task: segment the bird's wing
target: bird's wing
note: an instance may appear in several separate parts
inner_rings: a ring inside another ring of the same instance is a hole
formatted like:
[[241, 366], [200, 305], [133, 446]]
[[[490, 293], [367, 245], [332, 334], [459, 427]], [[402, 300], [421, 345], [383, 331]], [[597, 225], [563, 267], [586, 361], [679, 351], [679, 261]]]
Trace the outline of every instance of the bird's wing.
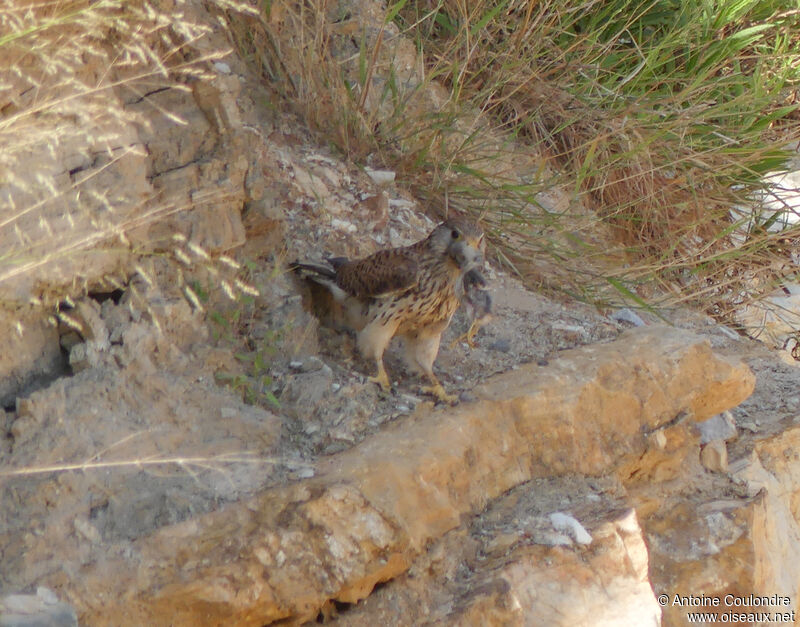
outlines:
[[412, 251], [402, 248], [379, 251], [363, 259], [344, 263], [336, 269], [336, 282], [339, 287], [357, 298], [376, 298], [409, 288], [417, 282], [419, 265]]

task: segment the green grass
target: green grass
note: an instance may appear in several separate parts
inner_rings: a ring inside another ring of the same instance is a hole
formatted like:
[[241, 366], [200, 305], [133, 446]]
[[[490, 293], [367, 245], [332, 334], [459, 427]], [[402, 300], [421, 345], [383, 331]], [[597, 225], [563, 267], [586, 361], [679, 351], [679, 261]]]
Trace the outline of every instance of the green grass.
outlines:
[[[800, 16], [794, 3], [772, 0], [682, 2], [677, 0], [609, 0], [593, 1], [449, 0], [390, 3], [382, 19], [370, 22], [333, 3], [257, 2], [258, 18], [229, 0], [215, 0], [214, 6], [236, 46], [282, 98], [329, 143], [355, 162], [390, 167], [434, 215], [456, 210], [481, 216], [490, 234], [496, 259], [538, 288], [560, 291], [607, 307], [625, 301], [641, 307], [688, 301], [723, 318], [742, 303], [763, 297], [781, 277], [775, 269], [797, 241], [798, 229], [770, 230], [782, 217], [754, 213], [731, 218], [731, 207], [747, 204], [762, 184], [763, 175], [783, 167], [786, 143], [799, 139], [797, 101]], [[118, 98], [206, 78], [202, 67], [215, 53], [202, 58], [182, 57], [183, 44], [201, 39], [209, 27], [162, 13], [149, 14], [143, 2], [64, 0], [3, 7], [0, 50], [9, 65], [3, 79], [10, 98], [0, 102], [0, 187], [7, 201], [0, 222], [6, 246], [0, 254], [0, 284], [31, 279], [57, 264], [67, 269], [88, 250], [129, 246], [125, 233], [187, 207], [149, 204], [119, 195], [108, 174], [140, 150], [125, 130], [145, 122]], [[186, 284], [185, 295], [199, 308], [203, 296]], [[101, 74], [85, 71], [87, 59], [100, 61]], [[68, 177], [56, 165], [70, 160]]]
[[[265, 3], [261, 23], [250, 23], [239, 43], [257, 59], [263, 75], [326, 140], [358, 163], [368, 158], [398, 171], [398, 178], [436, 212], [455, 209], [481, 215], [491, 232], [497, 258], [534, 285], [556, 289], [603, 305], [690, 302], [722, 316], [744, 300], [761, 298], [778, 280], [770, 266], [797, 237], [797, 228], [774, 234], [751, 226], [752, 215], [733, 223], [729, 208], [746, 202], [762, 185], [762, 175], [784, 167], [787, 143], [798, 138], [797, 96], [800, 18], [794, 3], [765, 0], [682, 2], [675, 0], [604, 0], [599, 2], [452, 0], [424, 3], [400, 1], [388, 7], [383, 23], [361, 23], [356, 16], [314, 11], [312, 5]], [[410, 69], [395, 35], [398, 31], [420, 56]], [[542, 195], [566, 189], [566, 202], [556, 209]], [[245, 30], [232, 21], [232, 33]]]

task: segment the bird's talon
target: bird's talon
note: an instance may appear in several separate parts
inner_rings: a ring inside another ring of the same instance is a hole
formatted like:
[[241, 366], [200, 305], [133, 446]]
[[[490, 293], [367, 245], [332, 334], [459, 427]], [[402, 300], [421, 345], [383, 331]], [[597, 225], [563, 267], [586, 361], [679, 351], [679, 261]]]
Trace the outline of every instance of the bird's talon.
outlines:
[[474, 321], [468, 330], [466, 334], [466, 340], [468, 344], [471, 348], [476, 348], [475, 338], [477, 334], [481, 327], [481, 325], [478, 321]]
[[450, 345], [450, 349], [454, 349], [461, 341], [466, 342], [470, 349], [475, 349], [477, 346], [475, 339], [478, 329], [476, 328], [470, 327], [470, 329], [465, 333], [461, 335], [452, 341]]
[[391, 385], [386, 374], [387, 373], [379, 373], [379, 375], [373, 377], [373, 376], [368, 377], [368, 381], [373, 383], [377, 383], [384, 392], [391, 392]]
[[424, 393], [433, 395], [438, 401], [453, 405], [458, 402], [458, 396], [449, 394], [447, 394], [441, 384], [437, 384], [435, 385], [422, 387], [421, 392]]

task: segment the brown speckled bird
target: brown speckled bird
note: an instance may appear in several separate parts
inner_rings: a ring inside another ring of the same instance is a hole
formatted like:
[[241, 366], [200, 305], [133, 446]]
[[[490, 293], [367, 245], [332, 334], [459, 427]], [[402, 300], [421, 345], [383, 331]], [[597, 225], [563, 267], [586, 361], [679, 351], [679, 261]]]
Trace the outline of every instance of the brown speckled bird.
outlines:
[[451, 218], [438, 226], [424, 239], [410, 246], [383, 250], [359, 260], [331, 259], [328, 266], [296, 262], [289, 267], [307, 278], [328, 288], [336, 301], [343, 306], [347, 324], [357, 331], [357, 345], [363, 357], [376, 361], [378, 375], [369, 378], [388, 391], [390, 383], [383, 361], [383, 353], [394, 336], [402, 336], [405, 346], [405, 361], [411, 369], [425, 375], [432, 384], [422, 389], [444, 402], [454, 402], [457, 398], [446, 393], [433, 371], [433, 364], [438, 354], [440, 340], [463, 296], [462, 276], [482, 264], [485, 245], [483, 233], [475, 223], [462, 218]]

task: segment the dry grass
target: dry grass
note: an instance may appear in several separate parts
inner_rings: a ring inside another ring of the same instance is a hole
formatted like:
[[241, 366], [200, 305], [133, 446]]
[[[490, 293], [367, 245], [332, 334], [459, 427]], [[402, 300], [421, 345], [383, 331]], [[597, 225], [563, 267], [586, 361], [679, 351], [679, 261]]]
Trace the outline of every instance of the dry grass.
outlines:
[[[182, 1], [167, 11], [144, 0], [125, 2], [117, 0], [59, 0], [34, 2], [0, 1], [0, 50], [3, 60], [0, 75], [0, 193], [4, 208], [0, 218], [0, 281], [5, 293], [23, 300], [49, 296], [34, 286], [40, 281], [74, 289], [101, 267], [112, 273], [120, 268], [112, 260], [131, 251], [128, 234], [187, 208], [152, 198], [147, 191], [145, 149], [139, 139], [139, 130], [148, 128], [148, 119], [130, 104], [145, 100], [148, 94], [168, 90], [189, 90], [190, 82], [208, 79], [207, 64], [226, 52], [216, 49], [199, 56], [191, 46], [208, 35], [209, 27], [186, 15]], [[218, 0], [214, 4], [229, 10], [246, 9], [240, 3]], [[120, 184], [120, 180], [135, 180], [140, 178], [139, 190]], [[178, 125], [186, 123], [169, 111], [159, 111]]]
[[105, 461], [93, 459], [81, 462], [47, 465], [8, 469], [0, 469], [0, 477], [17, 477], [76, 471], [82, 472], [123, 468], [141, 470], [174, 466], [196, 479], [201, 471], [213, 471], [225, 475], [229, 466], [240, 464], [266, 466], [283, 465], [299, 468], [312, 468], [312, 465], [296, 459], [266, 457], [262, 455], [245, 451], [237, 451], [210, 456], [179, 455], [163, 457], [155, 456], [132, 459], [110, 460]]
[[[608, 0], [600, 3], [441, 0], [432, 3], [393, 3], [384, 18], [360, 18], [360, 4], [338, 16], [333, 2], [269, 2], [260, 21], [230, 23], [242, 50], [249, 51], [265, 77], [322, 136], [359, 163], [366, 160], [392, 167], [431, 206], [482, 213], [493, 233], [497, 256], [532, 283], [559, 288], [604, 305], [631, 299], [639, 305], [690, 302], [721, 316], [747, 300], [762, 298], [779, 280], [774, 268], [797, 239], [797, 227], [775, 233], [752, 225], [770, 219], [753, 200], [765, 174], [780, 169], [786, 160], [785, 144], [800, 137], [796, 112], [798, 15], [787, 3], [767, 0], [699, 5], [667, 1]], [[564, 188], [572, 194], [568, 207], [556, 210], [542, 202], [542, 193]], [[732, 206], [752, 206], [748, 217], [731, 217]], [[604, 228], [612, 231], [613, 244], [601, 234]]]
[[[535, 285], [561, 290], [605, 305], [631, 298], [639, 304], [688, 301], [721, 315], [771, 289], [787, 269], [775, 270], [798, 238], [794, 226], [776, 233], [760, 207], [732, 218], [731, 207], [750, 204], [764, 173], [780, 168], [786, 155], [779, 148], [800, 136], [795, 108], [798, 15], [781, 2], [764, 0], [697, 6], [663, 0], [609, 0], [599, 3], [440, 0], [432, 3], [396, 3], [383, 15], [368, 15], [371, 3], [348, 5], [323, 1], [262, 3], [259, 18], [239, 3], [214, 1], [234, 40], [272, 86], [327, 140], [357, 162], [392, 167], [435, 214], [456, 210], [480, 213], [492, 234], [497, 258]], [[203, 68], [218, 52], [199, 57], [186, 46], [204, 38], [208, 27], [143, 1], [64, 1], [0, 4], [0, 47], [8, 64], [0, 76], [0, 142], [0, 190], [6, 209], [0, 219], [0, 281], [26, 294], [41, 272], [58, 270], [78, 278], [86, 250], [129, 249], [128, 232], [186, 208], [125, 195], [115, 183], [118, 169], [144, 159], [135, 129], [147, 123], [126, 104], [161, 89], [185, 89], [188, 83], [208, 78]], [[546, 200], [555, 190], [568, 190], [560, 206]]]

